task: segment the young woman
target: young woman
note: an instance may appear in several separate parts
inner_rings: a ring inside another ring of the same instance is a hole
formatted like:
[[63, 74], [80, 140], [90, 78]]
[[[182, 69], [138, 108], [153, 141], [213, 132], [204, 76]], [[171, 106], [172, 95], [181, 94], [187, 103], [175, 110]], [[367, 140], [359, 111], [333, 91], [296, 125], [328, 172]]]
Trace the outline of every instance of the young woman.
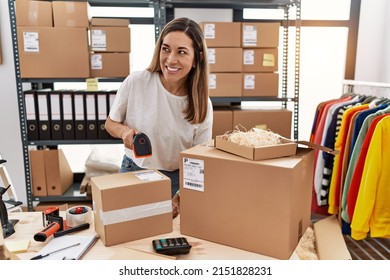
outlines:
[[[202, 30], [196, 22], [187, 18], [177, 18], [166, 24], [157, 41], [151, 63], [146, 70], [131, 73], [124, 81], [119, 89], [105, 124], [108, 132], [114, 137], [122, 139], [125, 147], [125, 153], [122, 163], [121, 172], [132, 171], [151, 168], [159, 170], [171, 178], [174, 216], [178, 214], [179, 197], [174, 195], [179, 191], [179, 157], [181, 151], [202, 143], [211, 139], [212, 135], [213, 114], [211, 102], [208, 95], [208, 71], [207, 50]], [[135, 158], [132, 148], [134, 135], [139, 132], [145, 133], [150, 139], [153, 153], [151, 157], [141, 158]]]

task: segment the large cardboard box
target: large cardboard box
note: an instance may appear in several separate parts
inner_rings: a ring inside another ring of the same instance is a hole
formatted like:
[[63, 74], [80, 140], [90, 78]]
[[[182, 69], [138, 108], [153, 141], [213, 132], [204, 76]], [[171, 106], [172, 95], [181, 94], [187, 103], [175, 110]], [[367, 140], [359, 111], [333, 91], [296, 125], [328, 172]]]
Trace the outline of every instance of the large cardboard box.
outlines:
[[87, 32], [86, 28], [68, 28], [46, 27], [17, 27], [18, 47], [19, 50], [21, 78], [85, 78], [89, 77], [89, 63], [88, 40]]
[[237, 22], [201, 22], [200, 26], [203, 31], [206, 42], [208, 47], [241, 47], [241, 23]]
[[129, 53], [131, 51], [130, 36], [130, 28], [126, 27], [99, 26], [90, 26], [90, 47], [91, 51], [96, 52], [125, 52]]
[[57, 27], [83, 27], [88, 28], [91, 19], [90, 12], [90, 4], [86, 1], [53, 1], [52, 4], [53, 8], [53, 12], [54, 26]]
[[233, 107], [233, 129], [237, 126], [243, 126], [248, 130], [252, 128], [257, 126], [262, 128], [269, 129], [273, 132], [277, 133], [286, 138], [291, 138], [292, 111], [285, 109], [266, 109], [246, 108], [237, 106], [239, 107]]
[[90, 53], [90, 77], [97, 77], [116, 78], [127, 77], [130, 73], [130, 53]]
[[244, 48], [277, 48], [279, 45], [279, 35], [280, 23], [274, 22], [276, 23], [254, 22], [242, 22], [242, 42], [241, 46]]
[[277, 97], [279, 89], [279, 73], [243, 73], [242, 76], [243, 80], [242, 85], [243, 83], [242, 96], [249, 97], [261, 97], [265, 96], [270, 97]]
[[261, 49], [243, 49], [242, 71], [247, 73], [250, 72], [278, 72], [278, 48], [263, 48]]
[[242, 97], [242, 73], [209, 73], [209, 97]]
[[152, 236], [162, 234], [168, 233], [173, 231], [172, 217], [171, 184], [170, 179], [158, 171], [152, 170], [142, 170], [133, 172], [119, 173], [93, 177], [91, 179], [93, 205], [95, 228], [105, 246], [109, 246]]
[[17, 26], [32, 26], [49, 27], [53, 26], [52, 2], [42, 1], [15, 1], [16, 21]]
[[232, 131], [233, 115], [232, 111], [229, 107], [225, 106], [223, 107], [214, 107], [213, 110], [213, 121], [212, 136], [213, 140], [217, 135], [222, 135], [228, 132]]
[[242, 72], [242, 48], [222, 48], [208, 48], [207, 54], [208, 54], [207, 58], [209, 63], [210, 72]]
[[71, 187], [74, 181], [73, 173], [71, 168], [62, 150], [58, 149], [59, 150], [43, 150], [44, 155], [45, 171], [47, 191], [47, 196], [60, 196]]
[[311, 190], [313, 159], [314, 152], [310, 149], [299, 149], [295, 156], [259, 161], [254, 161], [231, 154], [206, 145], [200, 145], [181, 152], [181, 182], [180, 186], [181, 206], [180, 228], [182, 234], [199, 238], [253, 252], [280, 259], [289, 259], [301, 237], [305, 232], [310, 223], [311, 201]]

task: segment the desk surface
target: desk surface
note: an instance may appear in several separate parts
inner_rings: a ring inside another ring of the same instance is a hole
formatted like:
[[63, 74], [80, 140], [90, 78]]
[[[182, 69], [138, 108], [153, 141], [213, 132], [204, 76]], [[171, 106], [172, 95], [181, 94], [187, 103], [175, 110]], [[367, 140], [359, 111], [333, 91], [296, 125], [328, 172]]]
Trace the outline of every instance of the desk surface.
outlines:
[[[262, 255], [203, 240], [190, 236], [180, 234], [180, 218], [178, 217], [173, 220], [173, 231], [167, 234], [151, 237], [107, 247], [102, 242], [99, 238], [97, 242], [83, 258], [89, 260], [116, 259], [172, 259], [171, 257], [159, 255], [154, 252], [152, 245], [152, 240], [160, 238], [165, 238], [182, 236], [186, 237], [189, 242], [192, 246], [190, 253], [186, 255], [177, 255], [173, 259], [186, 260], [234, 260], [243, 259], [247, 260], [260, 259], [265, 260], [273, 258]], [[14, 240], [16, 241], [29, 240], [29, 244], [27, 252], [16, 254], [21, 259], [29, 259], [37, 254], [48, 242], [38, 242], [33, 239], [33, 235], [42, 230], [43, 226], [42, 221], [42, 212], [14, 212], [9, 214], [9, 219], [18, 219], [19, 221], [15, 226], [15, 233], [7, 238], [5, 242]], [[93, 222], [89, 229], [74, 234], [81, 235], [95, 232]], [[299, 259], [298, 255], [294, 252], [290, 259]]]

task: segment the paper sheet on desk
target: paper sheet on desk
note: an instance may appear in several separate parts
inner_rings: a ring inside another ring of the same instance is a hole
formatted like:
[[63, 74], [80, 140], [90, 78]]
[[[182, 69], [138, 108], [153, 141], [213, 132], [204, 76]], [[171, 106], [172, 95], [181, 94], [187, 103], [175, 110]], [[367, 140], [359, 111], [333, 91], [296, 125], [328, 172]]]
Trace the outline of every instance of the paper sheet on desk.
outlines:
[[[43, 260], [60, 260], [67, 259], [65, 260], [75, 259], [77, 260], [82, 258], [89, 249], [94, 245], [98, 238], [97, 234], [92, 234], [88, 235], [67, 235], [55, 238], [49, 241], [46, 246], [37, 253], [43, 255], [48, 254], [51, 254], [41, 259]], [[80, 242], [80, 245], [56, 252], [55, 251], [75, 244]]]

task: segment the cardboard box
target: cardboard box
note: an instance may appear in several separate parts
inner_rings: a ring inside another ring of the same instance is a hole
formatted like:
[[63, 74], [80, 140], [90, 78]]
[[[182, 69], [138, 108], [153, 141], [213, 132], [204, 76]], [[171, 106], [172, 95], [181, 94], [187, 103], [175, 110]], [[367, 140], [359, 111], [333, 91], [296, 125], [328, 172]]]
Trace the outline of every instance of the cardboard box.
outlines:
[[86, 1], [82, 2], [70, 1], [52, 1], [53, 12], [54, 26], [57, 27], [83, 27], [88, 28], [91, 17], [90, 14], [90, 4]]
[[265, 48], [263, 49], [243, 49], [242, 71], [246, 73], [253, 72], [274, 72], [278, 71], [278, 48]]
[[30, 150], [29, 152], [30, 160], [30, 164], [32, 192], [34, 196], [47, 196], [46, 174], [45, 170], [44, 151], [42, 150]]
[[92, 25], [90, 28], [90, 47], [91, 51], [96, 52], [123, 52], [128, 53], [131, 51], [130, 46], [130, 28], [126, 27], [111, 27], [101, 26], [97, 27]]
[[285, 109], [257, 109], [255, 108], [247, 109], [243, 107], [233, 107], [233, 129], [237, 126], [243, 126], [248, 130], [254, 127], [259, 126], [266, 129], [269, 129], [273, 132], [277, 133], [286, 138], [290, 139], [291, 137], [292, 111]]
[[208, 47], [241, 47], [241, 23], [237, 22], [201, 22], [200, 26], [203, 31], [205, 40]]
[[102, 18], [92, 17], [91, 22], [91, 26], [117, 26], [128, 27], [130, 23], [130, 20], [128, 19], [114, 18]]
[[210, 69], [210, 73], [215, 72], [215, 73], [220, 72], [242, 72], [242, 48], [208, 48], [207, 53], [207, 57], [209, 64]]
[[130, 53], [90, 53], [90, 77], [97, 77], [116, 78], [127, 77], [130, 73]]
[[218, 135], [222, 135], [227, 132], [232, 131], [233, 127], [232, 128], [233, 119], [233, 115], [232, 110], [228, 107], [219, 108], [214, 106], [213, 111], [213, 124], [212, 135], [213, 139]]
[[243, 80], [242, 85], [243, 83], [242, 96], [255, 97], [261, 96], [277, 97], [279, 92], [279, 73], [243, 73], [242, 76]]
[[286, 141], [282, 141], [282, 143], [277, 145], [268, 146], [264, 146], [256, 148], [237, 144], [227, 140], [227, 136], [220, 135], [215, 138], [215, 147], [221, 150], [255, 161], [267, 159], [291, 156], [296, 154], [297, 144]]
[[45, 1], [15, 1], [16, 22], [17, 26], [28, 26], [51, 27], [53, 26], [52, 3]]
[[279, 45], [279, 35], [280, 23], [267, 23], [263, 22], [263, 23], [257, 22], [259, 23], [251, 22], [242, 22], [242, 36], [241, 47], [246, 48], [277, 48]]
[[89, 59], [87, 29], [83, 28], [68, 28], [46, 27], [17, 27], [18, 44], [20, 61], [21, 78], [85, 78], [89, 77]]
[[242, 73], [209, 73], [209, 97], [242, 97]]
[[44, 150], [45, 172], [46, 177], [47, 195], [50, 196], [59, 196], [63, 195], [65, 191], [69, 189], [72, 185], [74, 181], [73, 178], [73, 173], [71, 168], [62, 150], [58, 149], [59, 150]]
[[313, 158], [314, 152], [310, 149], [299, 149], [296, 156], [287, 157], [258, 161], [249, 160], [217, 149], [213, 147], [199, 145], [181, 153], [180, 177], [181, 211], [180, 224], [181, 234], [187, 235], [280, 259], [289, 259], [310, 223]]
[[99, 236], [105, 246], [109, 246], [152, 236], [172, 232], [173, 230], [172, 218], [171, 185], [170, 179], [158, 171], [152, 170], [142, 170], [133, 172], [119, 173], [93, 177], [91, 179], [94, 213], [95, 229]]

